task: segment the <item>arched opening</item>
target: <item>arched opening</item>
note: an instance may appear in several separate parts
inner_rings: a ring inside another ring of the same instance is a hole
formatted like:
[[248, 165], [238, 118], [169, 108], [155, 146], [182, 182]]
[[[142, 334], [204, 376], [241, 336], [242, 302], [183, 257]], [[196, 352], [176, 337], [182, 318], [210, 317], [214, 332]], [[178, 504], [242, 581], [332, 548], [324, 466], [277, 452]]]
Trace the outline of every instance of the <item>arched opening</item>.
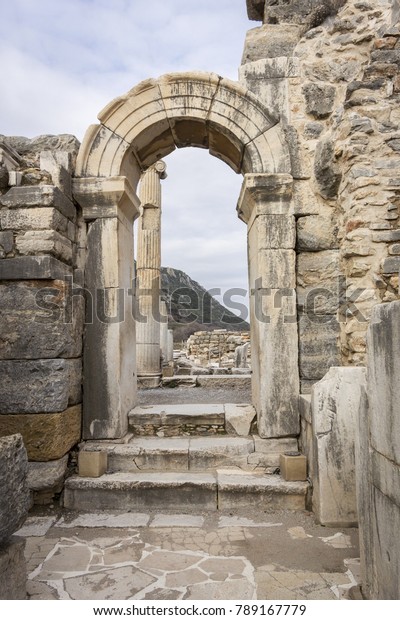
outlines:
[[[292, 181], [288, 149], [279, 123], [257, 99], [240, 85], [213, 74], [185, 73], [168, 75], [143, 82], [123, 96], [112, 101], [99, 115], [100, 124], [88, 129], [78, 156], [74, 193], [88, 223], [88, 256], [85, 273], [87, 289], [106, 289], [111, 307], [122, 294], [128, 304], [132, 281], [133, 249], [132, 223], [141, 210], [136, 191], [142, 172], [175, 149], [190, 146], [205, 148], [225, 162], [236, 172], [245, 175], [237, 209], [239, 216], [248, 226], [248, 254], [253, 374], [252, 386], [253, 402], [257, 410], [260, 435], [266, 437], [297, 435], [298, 429], [297, 399], [299, 390], [298, 367], [297, 322], [292, 320], [295, 303], [295, 227], [291, 204]], [[120, 437], [127, 429], [127, 413], [135, 403], [135, 365], [127, 363], [126, 351], [131, 353], [135, 342], [135, 328], [132, 316], [109, 326], [96, 320], [87, 328], [85, 343], [84, 438]]]
[[[173, 339], [177, 362], [174, 368], [181, 374], [193, 375], [235, 373], [235, 353], [233, 347], [248, 341], [248, 288], [246, 227], [235, 215], [232, 208], [240, 191], [241, 178], [220, 160], [197, 148], [178, 149], [156, 164], [160, 169], [166, 167], [166, 177], [155, 181], [160, 189], [160, 204], [148, 204], [148, 190], [139, 189], [143, 212], [135, 227], [137, 283], [143, 293], [138, 300], [141, 316], [148, 314], [147, 322], [137, 322], [137, 368], [139, 387], [159, 387], [162, 376], [171, 376], [174, 371], [172, 342], [169, 350], [165, 340]], [[156, 398], [170, 398], [174, 395], [166, 390], [149, 394], [141, 392], [139, 402], [156, 402]], [[155, 320], [153, 311], [160, 297], [168, 315], [168, 324]], [[227, 333], [214, 334], [211, 341], [212, 330], [223, 330]], [[177, 384], [175, 379], [164, 383]], [[147, 174], [142, 177], [147, 184]], [[197, 346], [197, 341], [202, 342], [202, 347]], [[215, 346], [215, 338], [220, 341]]]

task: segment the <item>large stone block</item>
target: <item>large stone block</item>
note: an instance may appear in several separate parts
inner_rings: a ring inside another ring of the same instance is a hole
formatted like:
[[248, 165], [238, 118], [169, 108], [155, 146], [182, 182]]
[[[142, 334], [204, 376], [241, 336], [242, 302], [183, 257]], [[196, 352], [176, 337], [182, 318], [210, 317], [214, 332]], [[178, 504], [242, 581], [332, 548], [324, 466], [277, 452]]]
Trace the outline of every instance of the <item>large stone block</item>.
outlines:
[[299, 359], [300, 375], [302, 379], [314, 381], [322, 379], [331, 366], [338, 366], [341, 364], [340, 335], [340, 325], [334, 315], [327, 315], [323, 316], [317, 315], [306, 315], [304, 314], [300, 316], [299, 325]]
[[253, 29], [247, 32], [243, 55], [241, 64], [244, 64], [262, 59], [269, 58], [288, 57], [293, 56], [293, 51], [301, 36], [301, 30], [300, 26], [291, 24], [286, 24], [281, 26], [270, 26], [268, 25]]
[[51, 185], [41, 185], [39, 186], [23, 186], [11, 188], [5, 195], [1, 197], [0, 202], [3, 206], [10, 208], [24, 208], [47, 207], [54, 207], [67, 218], [73, 221], [76, 219], [76, 209], [72, 201], [67, 198], [59, 188]]
[[251, 238], [249, 241], [255, 252], [260, 250], [291, 249], [295, 249], [296, 239], [296, 229], [294, 217], [285, 215], [261, 215], [256, 217], [248, 233]]
[[319, 119], [328, 117], [332, 113], [335, 99], [336, 91], [335, 87], [327, 84], [308, 83], [303, 86], [303, 92], [306, 103], [306, 112], [311, 115]]
[[307, 308], [307, 313], [313, 312], [324, 315], [336, 313], [339, 307], [340, 285], [340, 273], [339, 250], [326, 250], [319, 252], [306, 252], [298, 254], [297, 261], [297, 292], [299, 306]]
[[338, 227], [333, 217], [321, 216], [308, 216], [299, 218], [297, 225], [297, 249], [303, 252], [317, 252], [325, 250], [338, 249]]
[[60, 413], [42, 413], [0, 416], [0, 437], [18, 432], [22, 434], [29, 460], [41, 462], [53, 461], [61, 458], [81, 439], [81, 405], [76, 405]]
[[48, 254], [53, 255], [57, 258], [70, 264], [72, 262], [73, 252], [72, 243], [68, 238], [53, 230], [42, 230], [38, 231], [28, 231], [16, 236], [16, 247], [19, 253], [23, 255], [38, 255]]
[[81, 356], [84, 316], [84, 300], [82, 296], [78, 295], [73, 296], [73, 292], [65, 281], [59, 280], [52, 282], [44, 281], [0, 282], [0, 358], [9, 360], [17, 359], [58, 358], [56, 357], [75, 358]]
[[24, 231], [41, 230], [54, 230], [67, 235], [70, 221], [54, 207], [36, 207], [34, 208], [2, 209], [0, 216], [1, 226], [4, 230]]
[[365, 387], [362, 386], [355, 445], [356, 480], [357, 502], [359, 526], [360, 555], [363, 593], [369, 599], [375, 599], [376, 571], [375, 549], [373, 539], [373, 522], [375, 518], [373, 506], [373, 494], [370, 440], [369, 405]]
[[50, 359], [52, 360], [12, 361], [0, 361], [0, 414], [39, 413], [64, 411], [71, 404], [76, 404], [80, 402], [81, 386], [81, 360]]
[[14, 434], [12, 435], [0, 438], [0, 545], [3, 545], [12, 534], [20, 528], [26, 517], [31, 503], [31, 499], [28, 487], [27, 478], [28, 466], [27, 455], [22, 438], [20, 434]]
[[378, 452], [395, 463], [400, 464], [400, 416], [399, 412], [400, 392], [400, 383], [398, 379], [400, 375], [400, 358], [399, 354], [400, 332], [400, 302], [396, 301], [389, 304], [383, 304], [376, 306], [373, 310], [367, 340], [369, 362], [368, 379], [368, 393], [370, 408], [371, 444]]
[[298, 332], [296, 318], [296, 298], [295, 291], [287, 289], [282, 296], [282, 290], [272, 290], [270, 295], [264, 296], [257, 300], [251, 299], [252, 358], [252, 385], [253, 403], [257, 411], [258, 419], [258, 431], [262, 438], [284, 437], [297, 435], [299, 431], [298, 400], [299, 389], [298, 360]]
[[23, 600], [27, 598], [27, 591], [26, 587], [27, 577], [27, 571], [26, 562], [24, 554], [25, 546], [25, 539], [15, 536], [10, 539], [6, 545], [0, 547], [0, 572], [1, 576], [0, 585], [0, 600]]
[[355, 525], [357, 521], [355, 455], [355, 440], [357, 431], [358, 415], [362, 393], [366, 380], [366, 371], [362, 368], [341, 367], [343, 368], [331, 368], [323, 380], [315, 385], [312, 392], [312, 422], [314, 442], [314, 481], [313, 508], [321, 525], [346, 527]]
[[61, 280], [68, 276], [72, 275], [72, 268], [59, 260], [52, 256], [44, 255], [42, 256], [22, 256], [14, 258], [8, 258], [0, 261], [0, 280], [57, 280]]
[[46, 462], [29, 462], [28, 477], [28, 483], [29, 487], [33, 493], [34, 504], [47, 504], [52, 502], [54, 495], [62, 491], [65, 477], [67, 472], [68, 460], [68, 454], [59, 459]]
[[321, 196], [326, 199], [333, 199], [337, 196], [342, 178], [342, 174], [336, 160], [335, 156], [334, 145], [332, 141], [328, 139], [319, 141], [316, 150], [314, 164], [314, 171], [316, 180], [318, 184]]

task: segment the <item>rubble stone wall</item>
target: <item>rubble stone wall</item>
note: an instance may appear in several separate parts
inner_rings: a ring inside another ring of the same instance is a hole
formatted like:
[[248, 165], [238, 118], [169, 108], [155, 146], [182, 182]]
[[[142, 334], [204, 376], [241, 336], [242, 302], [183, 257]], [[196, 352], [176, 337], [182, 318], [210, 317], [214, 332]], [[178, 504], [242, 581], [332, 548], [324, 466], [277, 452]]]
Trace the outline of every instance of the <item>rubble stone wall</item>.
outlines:
[[[284, 125], [291, 152], [294, 187], [294, 212], [297, 222], [297, 282], [301, 387], [303, 393], [309, 392], [313, 383], [321, 379], [332, 365], [363, 365], [366, 360], [366, 333], [372, 309], [377, 304], [399, 298], [398, 277], [400, 262], [399, 192], [400, 148], [399, 141], [400, 51], [399, 6], [397, 0], [384, 0], [378, 3], [349, 0], [345, 2], [259, 2], [248, 0], [249, 15], [254, 19], [263, 20], [263, 25], [248, 31], [240, 74], [240, 80], [261, 99]], [[313, 16], [312, 23], [302, 18], [307, 3]]]
[[[81, 284], [85, 257], [85, 229], [78, 210], [72, 199], [71, 177], [79, 144], [73, 136], [42, 136], [33, 140], [21, 138], [0, 138], [0, 157], [8, 176], [2, 186], [0, 200], [0, 437], [21, 432], [30, 462], [30, 480], [34, 481], [35, 495], [39, 499], [41, 490], [60, 491], [67, 465], [65, 456], [80, 439], [81, 418], [82, 346], [84, 314], [84, 300], [82, 295], [74, 295], [75, 283]], [[61, 462], [62, 468], [55, 482], [53, 472]], [[42, 463], [39, 478], [35, 473], [38, 463]]]
[[[234, 367], [235, 365], [235, 352], [237, 347], [250, 342], [250, 332], [229, 332], [225, 330], [215, 330], [211, 331], [203, 331], [197, 332], [188, 338], [186, 347], [188, 356], [190, 360], [201, 365], [206, 365], [214, 363]], [[250, 359], [250, 353], [247, 358]]]

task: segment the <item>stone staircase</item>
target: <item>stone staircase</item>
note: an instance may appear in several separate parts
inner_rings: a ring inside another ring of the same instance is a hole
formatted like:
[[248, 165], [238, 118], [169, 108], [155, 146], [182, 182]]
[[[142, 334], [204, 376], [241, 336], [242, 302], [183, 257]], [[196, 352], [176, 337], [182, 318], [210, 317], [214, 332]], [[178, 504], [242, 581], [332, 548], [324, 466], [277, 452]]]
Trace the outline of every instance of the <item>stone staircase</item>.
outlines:
[[279, 453], [298, 450], [296, 438], [262, 439], [251, 432], [255, 411], [251, 405], [209, 405], [180, 405], [137, 407], [129, 415], [129, 434], [121, 440], [107, 441], [87, 441], [80, 449], [86, 452], [106, 452], [108, 457], [107, 473], [97, 478], [73, 476], [66, 481], [64, 496], [64, 507], [81, 511], [163, 509], [184, 511], [197, 510], [229, 510], [254, 506], [263, 509], [283, 508], [298, 510], [305, 509], [308, 482], [285, 482], [276, 471], [279, 465]]

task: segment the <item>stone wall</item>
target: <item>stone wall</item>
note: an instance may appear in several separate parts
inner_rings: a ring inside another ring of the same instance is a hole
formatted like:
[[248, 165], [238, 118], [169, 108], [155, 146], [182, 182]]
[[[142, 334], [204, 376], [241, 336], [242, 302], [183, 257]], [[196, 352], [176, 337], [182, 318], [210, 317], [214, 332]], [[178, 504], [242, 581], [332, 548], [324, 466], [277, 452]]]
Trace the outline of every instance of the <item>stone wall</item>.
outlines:
[[21, 432], [26, 447], [30, 464], [29, 479], [38, 501], [42, 490], [48, 499], [61, 489], [67, 466], [67, 453], [80, 440], [81, 416], [82, 344], [84, 313], [83, 295], [74, 295], [75, 282], [81, 284], [85, 255], [85, 230], [79, 213], [72, 199], [71, 177], [79, 144], [72, 136], [42, 136], [33, 140], [22, 138], [3, 138], [0, 144], [0, 153], [7, 178], [2, 186], [0, 198], [0, 436]]
[[398, 533], [400, 529], [400, 416], [399, 412], [400, 386], [398, 379], [400, 370], [400, 301], [387, 304], [382, 304], [374, 308], [368, 335], [368, 357], [367, 388], [360, 411], [356, 451], [357, 473], [357, 490], [358, 500], [363, 591], [366, 597], [373, 599], [400, 600], [400, 543]]
[[[214, 330], [212, 331], [204, 331], [196, 332], [187, 340], [186, 349], [188, 358], [195, 363], [204, 366], [211, 364], [217, 364], [222, 367], [231, 368], [235, 368], [235, 352], [237, 348], [250, 342], [250, 332], [230, 332], [226, 330]], [[250, 350], [247, 357], [250, 361]]]
[[1, 576], [0, 585], [0, 600], [20, 600], [26, 598], [26, 584], [27, 576], [26, 563], [24, 555], [25, 539], [12, 535], [23, 525], [31, 504], [31, 495], [27, 483], [28, 465], [27, 454], [20, 434], [0, 438], [0, 572]]
[[400, 159], [399, 155], [400, 29], [396, 26], [400, 11], [396, 0], [384, 0], [379, 3], [348, 1], [275, 2], [248, 0], [249, 17], [263, 22], [263, 26], [248, 31], [239, 79], [266, 104], [273, 115], [283, 123], [290, 148], [294, 181], [294, 213], [297, 223], [297, 283], [301, 387], [303, 393], [309, 392], [313, 383], [322, 378], [331, 366], [365, 364], [366, 332], [372, 308], [377, 304], [399, 298], [398, 273], [400, 267], [399, 188]]

